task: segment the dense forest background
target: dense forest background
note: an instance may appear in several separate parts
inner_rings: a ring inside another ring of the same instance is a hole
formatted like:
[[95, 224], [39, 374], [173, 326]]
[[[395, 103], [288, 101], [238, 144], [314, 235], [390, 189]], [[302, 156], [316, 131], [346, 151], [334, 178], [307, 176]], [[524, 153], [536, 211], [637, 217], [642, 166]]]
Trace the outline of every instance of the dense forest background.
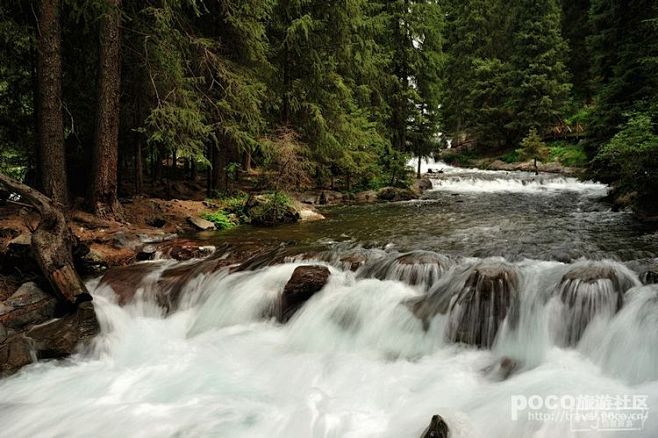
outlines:
[[592, 175], [613, 185], [637, 205], [658, 204], [658, 1], [649, 0], [399, 0], [2, 0], [0, 7], [0, 171], [27, 182], [66, 206], [79, 200], [100, 216], [111, 217], [121, 213], [118, 197], [142, 193], [169, 180], [205, 181], [208, 196], [230, 192], [235, 182], [258, 166], [261, 186], [279, 190], [329, 186], [348, 191], [407, 183], [408, 156], [427, 156], [448, 145], [479, 152], [516, 150], [525, 138], [560, 139], [585, 147]]

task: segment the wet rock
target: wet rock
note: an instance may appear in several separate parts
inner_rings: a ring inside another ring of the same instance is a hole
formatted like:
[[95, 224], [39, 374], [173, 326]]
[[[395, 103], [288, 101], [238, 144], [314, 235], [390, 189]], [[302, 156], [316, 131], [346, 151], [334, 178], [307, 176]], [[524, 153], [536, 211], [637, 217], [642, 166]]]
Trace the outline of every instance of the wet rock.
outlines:
[[413, 251], [408, 253], [404, 253], [396, 257], [386, 257], [377, 259], [372, 262], [367, 264], [359, 273], [359, 277], [364, 278], [376, 278], [382, 280], [394, 280], [401, 281], [413, 286], [421, 286], [427, 288], [434, 284], [451, 265], [450, 260], [446, 257], [430, 251]]
[[434, 415], [431, 419], [429, 426], [425, 430], [422, 434], [420, 438], [448, 438], [449, 433], [449, 429], [447, 424], [440, 415]]
[[553, 293], [559, 299], [563, 306], [563, 313], [559, 328], [561, 339], [565, 345], [575, 345], [579, 341], [588, 325], [596, 316], [611, 317], [623, 306], [623, 294], [634, 285], [633, 280], [609, 264], [602, 262], [589, 262], [586, 264], [574, 266], [564, 275]]
[[300, 266], [295, 269], [290, 279], [286, 285], [279, 299], [277, 318], [280, 322], [287, 322], [303, 304], [326, 285], [330, 274], [329, 269], [325, 266], [313, 266]]
[[433, 187], [431, 180], [428, 178], [423, 178], [415, 180], [413, 188], [416, 192], [421, 194], [425, 191], [427, 190], [431, 190]]
[[464, 343], [484, 348], [488, 348], [492, 346], [499, 329], [509, 313], [511, 319], [510, 323], [515, 324], [518, 310], [518, 292], [519, 280], [517, 270], [511, 265], [501, 263], [493, 265], [478, 266], [474, 268], [467, 278], [461, 290], [452, 298], [449, 309], [448, 337], [451, 341]]
[[5, 301], [5, 304], [14, 308], [22, 308], [49, 298], [49, 295], [44, 292], [33, 282], [28, 282], [21, 285], [15, 293]]
[[155, 258], [157, 252], [157, 248], [155, 245], [147, 244], [149, 245], [144, 245], [138, 253], [137, 252], [136, 259], [139, 261], [144, 261], [156, 259]]
[[640, 278], [641, 282], [645, 285], [654, 284], [658, 284], [658, 271], [654, 270], [647, 270], [640, 275]]
[[99, 284], [101, 286], [106, 285], [110, 287], [118, 297], [118, 301], [121, 306], [132, 301], [138, 288], [146, 277], [160, 268], [160, 265], [156, 263], [143, 263], [109, 269], [103, 276]]
[[366, 263], [367, 259], [366, 255], [362, 253], [353, 253], [340, 258], [339, 262], [341, 263], [344, 268], [354, 272], [358, 270], [362, 266]]
[[202, 231], [215, 230], [216, 228], [215, 224], [209, 221], [198, 217], [191, 216], [186, 219], [196, 230]]
[[56, 315], [57, 307], [57, 302], [54, 297], [46, 296], [45, 298], [37, 302], [17, 308], [13, 308], [0, 316], [0, 323], [7, 328], [15, 330], [20, 330], [30, 325], [40, 323], [52, 318]]
[[501, 360], [483, 370], [491, 378], [496, 381], [502, 381], [507, 379], [516, 371], [521, 367], [518, 361], [509, 357], [503, 357]]
[[384, 187], [377, 192], [377, 198], [382, 201], [386, 201], [391, 202], [412, 200], [418, 197], [416, 193], [409, 189], [400, 188], [394, 187]]
[[0, 376], [7, 376], [12, 374], [24, 366], [33, 362], [33, 357], [32, 355], [29, 341], [21, 335], [15, 335], [6, 339], [4, 342], [0, 343]]
[[78, 344], [87, 342], [100, 332], [100, 329], [93, 306], [92, 302], [85, 302], [80, 304], [74, 313], [65, 317], [53, 320], [43, 324], [34, 327], [27, 331], [25, 336], [30, 338], [38, 359], [64, 358], [75, 352], [75, 349]]

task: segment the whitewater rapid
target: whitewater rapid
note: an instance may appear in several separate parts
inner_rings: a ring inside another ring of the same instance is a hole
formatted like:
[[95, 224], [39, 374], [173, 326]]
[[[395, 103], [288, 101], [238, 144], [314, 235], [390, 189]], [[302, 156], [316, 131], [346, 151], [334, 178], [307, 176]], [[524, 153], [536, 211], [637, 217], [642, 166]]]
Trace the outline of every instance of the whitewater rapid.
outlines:
[[[330, 282], [285, 326], [262, 318], [263, 311], [271, 306], [298, 263], [288, 263], [229, 275], [223, 271], [199, 278], [185, 287], [183, 308], [168, 316], [155, 303], [142, 299], [120, 308], [110, 287], [90, 284], [103, 332], [90, 349], [63, 363], [39, 363], [0, 383], [0, 418], [3, 436], [20, 437], [60, 436], [129, 437], [418, 437], [433, 414], [440, 413], [448, 423], [453, 437], [574, 436], [567, 423], [512, 420], [510, 398], [514, 395], [588, 394], [593, 395], [647, 395], [649, 407], [658, 404], [657, 288], [635, 287], [629, 293], [629, 304], [606, 324], [593, 328], [575, 348], [558, 347], [551, 339], [550, 310], [532, 310], [541, 291], [540, 285], [566, 269], [558, 262], [519, 262], [524, 280], [523, 308], [529, 309], [519, 330], [501, 334], [493, 350], [479, 350], [445, 341], [445, 315], [436, 316], [427, 331], [403, 303], [426, 294], [424, 285], [411, 286], [402, 281], [368, 278], [331, 266]], [[518, 360], [522, 369], [505, 381], [496, 374], [496, 365], [503, 356]], [[631, 436], [652, 437], [658, 434], [658, 417], [650, 416], [642, 431]], [[625, 436], [610, 431], [599, 436]]]

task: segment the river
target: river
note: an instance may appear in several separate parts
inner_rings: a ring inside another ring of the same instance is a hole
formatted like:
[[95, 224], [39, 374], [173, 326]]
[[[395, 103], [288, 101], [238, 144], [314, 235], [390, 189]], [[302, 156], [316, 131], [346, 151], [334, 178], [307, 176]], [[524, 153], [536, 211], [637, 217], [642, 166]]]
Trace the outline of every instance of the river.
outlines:
[[[288, 242], [289, 255], [305, 252], [312, 260], [291, 257], [283, 264], [262, 263], [257, 269], [229, 274], [225, 270], [196, 278], [186, 285], [180, 309], [168, 315], [146, 298], [120, 308], [110, 287], [89, 282], [103, 331], [91, 347], [66, 361], [37, 363], [0, 382], [0, 435], [10, 437], [275, 437], [296, 438], [419, 437], [434, 413], [443, 416], [453, 437], [618, 437], [658, 437], [658, 287], [642, 286], [638, 274], [658, 261], [658, 236], [625, 212], [614, 212], [603, 200], [608, 187], [561, 176], [459, 169], [431, 162], [433, 188], [419, 200], [399, 203], [333, 207], [322, 210], [328, 220], [268, 229], [243, 227], [207, 238], [215, 242], [261, 241]], [[272, 306], [296, 267], [309, 264], [326, 264], [331, 270], [328, 284], [285, 325], [261, 317]], [[492, 291], [513, 301], [499, 326], [468, 319], [468, 299], [460, 299], [470, 281], [485, 314], [499, 312], [500, 308], [478, 295], [481, 280], [492, 277]], [[162, 271], [174, 263], [165, 261], [136, 287], [151, 288]], [[484, 348], [456, 342], [471, 337]], [[414, 309], [431, 309], [422, 318]]]

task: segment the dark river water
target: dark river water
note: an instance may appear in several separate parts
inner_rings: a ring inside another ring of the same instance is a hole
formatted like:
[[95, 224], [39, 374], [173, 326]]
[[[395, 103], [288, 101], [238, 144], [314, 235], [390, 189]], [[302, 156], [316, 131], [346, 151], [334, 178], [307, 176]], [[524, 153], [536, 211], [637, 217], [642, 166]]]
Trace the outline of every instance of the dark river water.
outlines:
[[434, 190], [427, 191], [420, 200], [396, 203], [329, 207], [320, 209], [328, 220], [271, 228], [241, 227], [213, 236], [211, 240], [291, 241], [301, 245], [328, 244], [335, 242], [351, 242], [368, 246], [408, 251], [422, 249], [450, 255], [479, 257], [502, 256], [510, 260], [529, 259], [569, 261], [581, 258], [646, 261], [658, 256], [658, 233], [635, 219], [631, 212], [614, 210], [603, 199], [607, 193], [607, 186], [555, 175], [512, 172], [494, 172], [459, 169], [437, 163], [432, 166], [445, 172], [432, 179]]

